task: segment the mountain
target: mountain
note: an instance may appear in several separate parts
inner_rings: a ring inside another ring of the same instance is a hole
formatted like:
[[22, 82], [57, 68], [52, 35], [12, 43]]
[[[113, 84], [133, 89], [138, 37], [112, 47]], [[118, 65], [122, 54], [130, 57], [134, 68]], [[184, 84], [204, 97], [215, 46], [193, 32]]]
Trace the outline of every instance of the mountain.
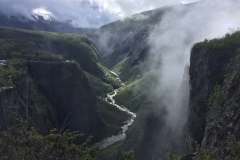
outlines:
[[77, 131], [87, 134], [81, 141], [89, 135], [95, 136], [94, 143], [117, 131], [120, 127], [130, 116], [110, 105], [99, 97], [105, 95], [121, 85], [107, 69], [101, 64], [97, 53], [90, 40], [84, 35], [61, 34], [49, 32], [27, 30], [5, 27], [0, 27], [0, 59], [6, 60], [6, 64], [0, 66], [1, 72], [0, 84], [1, 88], [0, 92], [1, 96], [1, 122], [0, 127], [6, 130], [9, 126], [16, 110], [18, 114], [32, 123], [41, 134], [47, 134], [50, 129], [63, 127], [72, 131]]
[[56, 19], [52, 17], [47, 18], [49, 19], [44, 18], [44, 16], [37, 15], [33, 15], [31, 16], [32, 18], [31, 19], [24, 16], [20, 14], [18, 15], [12, 15], [8, 16], [0, 12], [0, 26], [4, 26], [17, 28], [24, 29], [33, 30], [46, 31], [64, 33], [86, 33], [91, 32], [96, 29], [88, 28], [84, 28], [76, 27], [72, 25], [71, 20], [63, 22]]
[[[178, 39], [178, 34], [169, 37], [169, 43], [175, 40], [184, 42], [177, 43], [189, 48], [190, 58], [190, 65], [186, 64], [185, 68], [181, 66], [178, 72], [184, 74], [176, 81], [170, 76], [166, 78], [164, 74], [164, 63], [170, 63], [165, 70], [170, 73], [172, 65], [181, 60], [183, 54], [179, 54], [177, 61], [169, 61], [163, 58], [164, 51], [177, 46], [173, 45], [165, 46], [166, 43], [157, 39], [156, 45], [164, 44], [160, 51], [152, 50], [153, 45], [149, 41], [152, 31], [158, 27], [163, 30], [156, 36], [164, 36], [168, 29], [162, 29], [165, 17], [177, 10], [178, 18], [189, 13], [191, 7], [197, 3], [184, 5], [169, 6], [137, 14], [125, 19], [114, 22], [87, 33], [87, 35], [41, 31], [34, 30], [34, 24], [44, 27], [38, 30], [56, 31], [56, 28], [49, 28], [48, 23], [61, 24], [53, 19], [47, 20], [38, 16], [34, 22], [30, 22], [23, 18], [19, 22], [19, 18], [10, 17], [4, 23], [17, 27], [29, 27], [28, 30], [0, 26], [0, 33], [0, 82], [0, 126], [2, 130], [6, 130], [13, 124], [12, 120], [17, 114], [37, 129], [40, 134], [45, 135], [53, 128], [82, 132], [87, 135], [76, 142], [81, 143], [90, 135], [94, 136], [93, 144], [114, 134], [113, 138], [119, 133], [124, 136], [125, 132], [121, 132], [122, 125], [131, 117], [105, 101], [115, 101], [118, 106], [136, 113], [136, 117], [126, 133], [126, 138], [100, 151], [99, 159], [124, 159], [122, 152], [127, 156], [145, 160], [151, 159], [155, 156], [171, 160], [180, 159], [184, 160], [205, 159], [213, 160], [220, 159], [234, 160], [239, 159], [239, 133], [240, 119], [239, 98], [240, 88], [239, 84], [240, 72], [240, 31], [233, 32], [222, 37], [195, 43], [190, 50], [190, 42], [194, 39], [192, 31], [187, 32], [186, 38]], [[106, 98], [108, 93], [108, 97], [117, 94], [113, 99]], [[167, 54], [176, 56], [170, 50]], [[158, 57], [153, 51], [161, 53]], [[120, 78], [124, 82], [122, 86]], [[114, 71], [120, 76], [115, 75]]]
[[164, 96], [161, 97], [155, 90], [160, 86], [159, 81], [159, 74], [161, 66], [161, 58], [157, 57], [157, 59], [151, 52], [151, 45], [149, 41], [151, 31], [154, 29], [155, 25], [160, 24], [164, 16], [171, 14], [173, 10], [180, 8], [185, 12], [180, 14], [186, 14], [189, 8], [192, 4], [187, 5], [181, 5], [164, 7], [134, 15], [123, 20], [117, 21], [101, 27], [96, 32], [87, 34], [99, 52], [99, 56], [103, 64], [112, 69], [118, 74], [125, 84], [125, 86], [119, 89], [119, 93], [115, 97], [116, 103], [124, 106], [137, 113], [137, 117], [127, 132], [127, 136], [120, 146], [117, 144], [108, 150], [118, 146], [118, 150], [114, 152], [110, 152], [110, 154], [116, 154], [117, 159], [123, 159], [121, 152], [134, 150], [136, 159], [150, 159], [154, 156], [160, 157], [166, 159], [167, 155], [166, 153], [171, 151], [176, 154], [186, 153], [189, 149], [184, 149], [183, 144], [179, 143], [181, 138], [183, 140], [185, 135], [181, 135], [178, 139], [172, 135], [176, 132], [170, 128], [165, 120], [167, 116], [166, 104], [164, 102]]
[[[168, 120], [168, 107], [165, 103], [164, 97], [171, 89], [170, 87], [162, 96], [160, 92], [155, 92], [157, 87], [163, 87], [159, 83], [162, 79], [159, 77], [162, 65], [161, 58], [151, 55], [151, 45], [149, 41], [150, 34], [157, 23], [160, 28], [162, 17], [169, 15], [175, 9], [181, 8], [182, 12], [178, 12], [179, 16], [188, 14], [190, 8], [201, 2], [178, 6], [165, 7], [154, 10], [141, 13], [128, 18], [111, 23], [103, 26], [95, 32], [88, 35], [99, 52], [99, 56], [103, 64], [117, 72], [126, 85], [119, 89], [119, 93], [115, 97], [117, 103], [124, 106], [137, 113], [137, 117], [132, 125], [129, 129], [125, 140], [105, 150], [110, 154], [118, 159], [123, 159], [121, 152], [134, 150], [135, 159], [151, 159], [153, 155], [165, 159], [168, 157], [167, 152], [179, 155], [188, 154], [186, 159], [191, 159], [195, 155], [190, 153], [196, 152], [195, 141], [201, 145], [202, 149], [210, 149], [213, 147], [217, 147], [219, 158], [223, 158], [230, 154], [227, 150], [228, 142], [228, 131], [239, 141], [238, 110], [238, 88], [231, 87], [233, 84], [237, 87], [237, 78], [239, 38], [238, 33], [228, 34], [223, 38], [218, 38], [198, 43], [193, 46], [192, 50], [188, 49], [191, 53], [190, 66], [185, 68], [183, 79], [178, 91], [178, 104], [172, 108], [182, 108], [179, 112], [189, 112], [189, 115], [182, 116], [181, 113], [175, 113], [173, 118]], [[193, 38], [190, 33], [182, 45], [187, 45]], [[190, 89], [188, 89], [188, 81], [184, 77], [189, 74], [190, 78]], [[186, 90], [190, 91], [189, 109], [188, 107], [188, 95]], [[169, 123], [175, 123], [175, 125], [169, 127]], [[229, 65], [235, 66], [229, 69]], [[234, 76], [234, 82], [231, 81]], [[167, 81], [175, 81], [171, 79]]]

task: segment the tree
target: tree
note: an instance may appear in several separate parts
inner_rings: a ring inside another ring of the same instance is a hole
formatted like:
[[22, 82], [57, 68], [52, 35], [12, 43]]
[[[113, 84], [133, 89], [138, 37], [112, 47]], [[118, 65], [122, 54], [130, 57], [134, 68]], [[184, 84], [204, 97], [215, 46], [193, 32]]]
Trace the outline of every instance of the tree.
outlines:
[[71, 132], [68, 130], [62, 133], [58, 133], [56, 129], [51, 130], [49, 134], [45, 136], [43, 136], [37, 133], [36, 130], [20, 117], [18, 117], [13, 120], [12, 125], [7, 131], [0, 132], [0, 159], [16, 160], [20, 159], [29, 160], [35, 159], [40, 160], [64, 160], [68, 159], [73, 160], [96, 160], [99, 150], [99, 146], [90, 146], [90, 142], [92, 137], [88, 137], [85, 143], [81, 145], [77, 145], [73, 142], [79, 137], [84, 135], [77, 132]]
[[126, 160], [133, 160], [134, 158], [134, 151], [128, 151], [126, 152], [122, 152], [122, 154]]

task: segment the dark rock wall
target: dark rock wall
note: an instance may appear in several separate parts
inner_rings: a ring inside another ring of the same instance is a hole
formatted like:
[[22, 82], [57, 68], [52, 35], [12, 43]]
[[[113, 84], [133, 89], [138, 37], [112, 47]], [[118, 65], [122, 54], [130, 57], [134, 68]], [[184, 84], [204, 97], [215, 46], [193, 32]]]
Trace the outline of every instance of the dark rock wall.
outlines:
[[223, 83], [224, 76], [226, 72], [226, 65], [229, 61], [229, 58], [227, 59], [223, 56], [216, 54], [206, 52], [204, 49], [196, 51], [194, 47], [191, 53], [190, 64], [191, 62], [190, 69], [190, 95], [189, 118], [189, 127], [190, 137], [193, 138], [193, 141], [198, 141], [196, 142], [201, 143], [206, 124], [206, 114], [208, 110], [208, 99], [210, 94], [213, 90], [215, 85]]
[[202, 142], [202, 148], [206, 148], [211, 149], [209, 148], [215, 147], [219, 149], [219, 154], [221, 158], [225, 157], [228, 153], [227, 151], [228, 141], [228, 132], [235, 136], [238, 141], [240, 140], [240, 62], [240, 55], [233, 59], [235, 59], [230, 65], [227, 72], [225, 81], [221, 91], [221, 97], [213, 99], [209, 104], [209, 112], [207, 113], [206, 124], [207, 124], [205, 129], [204, 138]]
[[38, 112], [38, 110], [36, 109], [34, 97], [37, 93], [39, 97], [40, 95], [42, 95], [35, 90], [34, 92], [34, 85], [31, 81], [27, 75], [24, 75], [20, 77], [13, 83], [17, 86], [11, 87], [5, 87], [1, 88], [0, 95], [0, 128], [6, 130], [10, 126], [11, 122], [11, 121], [16, 115], [16, 114], [22, 117], [22, 118], [30, 120], [30, 121], [35, 127], [39, 133], [43, 134], [47, 134], [49, 130], [55, 127], [56, 125], [55, 113], [51, 111], [51, 106], [47, 110], [48, 114]]
[[[237, 49], [240, 45], [237, 41], [228, 41], [227, 36], [226, 38], [216, 39], [210, 42], [203, 42], [194, 46], [191, 53], [190, 66], [190, 99], [189, 110], [188, 127], [190, 143], [190, 146], [193, 152], [195, 147], [194, 142], [196, 141], [200, 144], [202, 148], [207, 148], [216, 147], [219, 152], [219, 156], [222, 158], [227, 155], [226, 149], [228, 145], [228, 132], [231, 132], [239, 141], [239, 117], [239, 112], [238, 108], [239, 104], [239, 79], [238, 75], [239, 71], [239, 53]], [[213, 45], [219, 43], [225, 44], [218, 48]], [[215, 86], [219, 87], [218, 91], [215, 91]], [[212, 96], [217, 92], [218, 96]], [[238, 35], [234, 33], [232, 37], [236, 36]]]
[[57, 114], [58, 120], [58, 128], [65, 124], [67, 125], [66, 128], [68, 128], [72, 131], [77, 131], [82, 132], [89, 135], [90, 133], [93, 134], [101, 130], [105, 127], [99, 118], [95, 110], [97, 106], [97, 102], [96, 97], [89, 84], [88, 81], [81, 68], [74, 63], [71, 62], [67, 63], [59, 63], [37, 62], [28, 62], [28, 66], [29, 72], [38, 87], [40, 91], [49, 101], [51, 103]]

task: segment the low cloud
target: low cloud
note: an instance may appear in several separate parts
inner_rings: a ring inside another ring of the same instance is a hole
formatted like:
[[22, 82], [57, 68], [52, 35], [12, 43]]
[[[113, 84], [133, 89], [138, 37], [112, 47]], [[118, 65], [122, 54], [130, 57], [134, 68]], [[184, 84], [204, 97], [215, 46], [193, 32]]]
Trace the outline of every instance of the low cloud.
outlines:
[[126, 0], [33, 0], [0, 0], [0, 10], [8, 15], [15, 14], [22, 14], [30, 19], [34, 10], [39, 9], [52, 13], [51, 16], [59, 20], [72, 20], [74, 24], [83, 27], [99, 27], [105, 24], [107, 24], [118, 19], [122, 19], [130, 16], [144, 11], [153, 9], [168, 5], [177, 4], [182, 2], [187, 3], [192, 1], [186, 0], [188, 1], [176, 0], [162, 0], [158, 1], [154, 0], [130, 0], [132, 1]]
[[[157, 107], [162, 107], [166, 108], [168, 115], [166, 119], [169, 128], [174, 128], [175, 131], [178, 131], [176, 136], [182, 135], [178, 132], [184, 129], [182, 123], [188, 116], [188, 107], [186, 102], [184, 107], [179, 103], [178, 94], [184, 95], [188, 95], [189, 90], [185, 90], [186, 93], [179, 93], [179, 87], [181, 84], [183, 77], [185, 65], [190, 63], [190, 53], [191, 49], [194, 44], [207, 38], [208, 39], [222, 37], [232, 29], [237, 29], [240, 25], [240, 2], [232, 0], [206, 0], [199, 3], [187, 6], [186, 5], [176, 6], [173, 11], [165, 15], [160, 23], [156, 25], [154, 30], [151, 32], [149, 42], [151, 46], [151, 54], [152, 58], [151, 65], [157, 60], [161, 59], [161, 66], [158, 72], [159, 86], [153, 91], [154, 95], [158, 95], [164, 105]], [[166, 142], [162, 141], [161, 143], [168, 143], [168, 139]], [[180, 116], [182, 120], [178, 120]]]
[[105, 10], [95, 2], [94, 1], [74, 0], [33, 0], [35, 1], [29, 0], [1, 0], [0, 3], [0, 11], [4, 13], [5, 14], [10, 15], [21, 14], [29, 18], [32, 18], [33, 11], [38, 11], [38, 15], [40, 14], [39, 11], [44, 11], [52, 14], [51, 15], [51, 16], [61, 21], [72, 20], [73, 24], [82, 27], [99, 27], [107, 23], [109, 23], [115, 20], [116, 20], [116, 16], [112, 14], [107, 10]]
[[[96, 0], [97, 3], [107, 9], [112, 13], [117, 14], [118, 16], [122, 18], [130, 16], [134, 14], [149, 10], [165, 6], [167, 5], [178, 4], [182, 2], [182, 0], [157, 0], [159, 1], [153, 0], [113, 0]], [[189, 2], [188, 0], [187, 2]]]

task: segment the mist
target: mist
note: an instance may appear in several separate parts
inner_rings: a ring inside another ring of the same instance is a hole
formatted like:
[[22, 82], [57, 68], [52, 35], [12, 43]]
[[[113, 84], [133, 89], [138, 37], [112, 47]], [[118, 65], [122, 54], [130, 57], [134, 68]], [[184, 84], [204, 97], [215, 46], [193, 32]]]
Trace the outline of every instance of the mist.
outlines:
[[[237, 29], [240, 25], [240, 3], [234, 0], [230, 1], [224, 0], [225, 1], [216, 0], [206, 1], [206, 0], [190, 6], [183, 5], [179, 6], [175, 6], [173, 11], [165, 15], [161, 22], [157, 25], [154, 28], [150, 35], [149, 42], [151, 49], [150, 54], [151, 56], [149, 65], [157, 65], [158, 61], [161, 60], [161, 64], [160, 68], [157, 72], [158, 78], [158, 84], [153, 92], [153, 95], [157, 95], [161, 105], [155, 107], [165, 108], [167, 112], [167, 116], [165, 117], [166, 127], [162, 132], [169, 130], [168, 135], [171, 136], [167, 139], [161, 139], [161, 143], [167, 144], [171, 143], [169, 139], [184, 139], [187, 131], [185, 130], [188, 114], [188, 96], [185, 100], [184, 97], [189, 95], [189, 84], [187, 75], [188, 71], [187, 67], [190, 62], [190, 54], [192, 46], [196, 43], [205, 39], [208, 39], [222, 37], [233, 29]], [[160, 132], [156, 137], [162, 134]]]
[[116, 20], [117, 16], [111, 13], [106, 9], [104, 9], [100, 6], [94, 1], [84, 0], [33, 0], [35, 1], [29, 0], [0, 0], [0, 11], [7, 15], [16, 15], [20, 14], [30, 19], [33, 19], [32, 14], [35, 14], [43, 16], [47, 13], [47, 15], [52, 17], [60, 21], [64, 21], [71, 20], [73, 25], [78, 27], [97, 28], [103, 25], [111, 22]]
[[4, 14], [11, 15], [21, 14], [30, 19], [32, 19], [31, 15], [35, 12], [33, 11], [40, 10], [44, 12], [37, 12], [38, 15], [42, 15], [46, 13], [60, 21], [72, 20], [73, 25], [81, 27], [98, 28], [105, 24], [112, 22], [119, 19], [123, 19], [137, 13], [169, 5], [184, 3], [188, 3], [192, 0], [162, 0], [158, 1], [152, 0], [130, 0], [132, 1], [126, 0], [33, 0], [0, 0], [0, 12], [3, 12]]
[[[140, 0], [142, 1], [136, 0], [130, 0], [132, 1], [126, 0], [96, 0], [96, 1], [100, 6], [104, 6], [104, 8], [108, 8], [111, 12], [116, 14], [121, 18], [127, 17], [132, 15], [138, 13], [145, 11], [154, 9], [165, 6], [174, 4], [178, 4], [184, 1], [180, 0], [157, 0], [159, 1], [153, 0]], [[190, 2], [187, 0], [186, 0], [186, 2]]]

